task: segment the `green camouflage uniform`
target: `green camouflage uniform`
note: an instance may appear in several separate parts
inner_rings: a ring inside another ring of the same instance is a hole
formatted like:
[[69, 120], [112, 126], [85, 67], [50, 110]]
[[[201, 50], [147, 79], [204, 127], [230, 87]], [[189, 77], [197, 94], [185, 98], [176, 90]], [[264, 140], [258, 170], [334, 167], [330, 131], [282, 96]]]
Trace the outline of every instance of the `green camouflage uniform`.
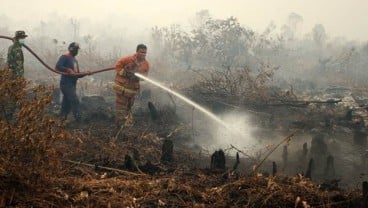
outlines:
[[8, 52], [7, 58], [8, 68], [13, 72], [16, 77], [23, 77], [24, 75], [24, 58], [22, 50], [22, 46], [19, 42], [15, 41], [14, 44], [9, 47]]
[[[8, 48], [7, 61], [8, 68], [12, 71], [14, 76], [13, 78], [15, 79], [20, 78], [24, 78], [24, 58], [22, 50], [22, 45], [19, 41], [20, 38], [24, 38], [27, 37], [27, 36], [24, 31], [17, 31], [16, 30], [14, 39], [15, 39], [14, 43]], [[15, 98], [10, 97], [8, 101], [5, 103], [0, 103], [0, 105], [2, 112], [6, 115], [2, 115], [1, 117], [5, 117], [6, 120], [12, 120], [13, 116], [14, 113], [17, 107]]]

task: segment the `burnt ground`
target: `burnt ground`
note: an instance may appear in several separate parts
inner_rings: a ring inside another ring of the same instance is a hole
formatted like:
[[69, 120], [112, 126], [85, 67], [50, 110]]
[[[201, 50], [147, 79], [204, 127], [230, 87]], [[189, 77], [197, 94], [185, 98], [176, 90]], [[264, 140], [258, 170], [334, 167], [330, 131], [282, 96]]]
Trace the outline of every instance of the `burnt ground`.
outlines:
[[[4, 176], [1, 184], [2, 196], [0, 202], [1, 206], [16, 207], [191, 207], [362, 207], [364, 202], [361, 189], [361, 183], [364, 179], [364, 159], [358, 161], [359, 154], [353, 144], [363, 146], [365, 139], [352, 139], [357, 132], [364, 132], [354, 118], [346, 118], [346, 114], [335, 114], [326, 121], [324, 114], [298, 109], [291, 111], [286, 108], [273, 108], [272, 118], [267, 110], [253, 122], [261, 126], [256, 133], [258, 137], [269, 141], [273, 132], [280, 132], [284, 135], [294, 134], [291, 142], [286, 140], [278, 147], [272, 146], [257, 155], [251, 156], [236, 147], [231, 148], [232, 152], [238, 152], [239, 160], [227, 149], [213, 154], [200, 145], [193, 145], [194, 141], [191, 131], [191, 124], [181, 120], [172, 105], [148, 105], [149, 99], [138, 100], [134, 113], [135, 122], [132, 127], [119, 128], [115, 126], [111, 99], [96, 96], [82, 98], [83, 122], [77, 124], [70, 115], [64, 127], [73, 135], [73, 139], [58, 143], [62, 147], [61, 166], [57, 177], [45, 178], [36, 184], [10, 177]], [[48, 108], [49, 115], [58, 112], [58, 105], [54, 103]], [[307, 151], [303, 153], [302, 145], [307, 141]], [[329, 156], [333, 156], [333, 161], [325, 162]], [[315, 162], [308, 168], [311, 157]], [[281, 140], [270, 141], [277, 145]]]

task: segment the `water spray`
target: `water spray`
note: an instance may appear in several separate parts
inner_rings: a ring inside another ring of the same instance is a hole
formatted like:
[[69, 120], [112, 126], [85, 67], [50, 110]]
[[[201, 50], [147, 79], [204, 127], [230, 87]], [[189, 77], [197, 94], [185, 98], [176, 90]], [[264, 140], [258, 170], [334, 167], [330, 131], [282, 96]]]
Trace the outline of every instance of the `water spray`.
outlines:
[[151, 79], [138, 73], [134, 73], [134, 75], [166, 91], [172, 94], [188, 104], [195, 108], [199, 110], [222, 126], [227, 130], [226, 132], [234, 138], [240, 139], [240, 138], [245, 140], [243, 141], [246, 141], [248, 137], [245, 133], [240, 131], [239, 128], [234, 128], [228, 123], [225, 122], [221, 119], [208, 110], [186, 97], [165, 86], [161, 84], [157, 81]]
[[229, 130], [231, 129], [227, 124], [215, 115], [208, 110], [204, 108], [198, 104], [182, 95], [166, 87], [158, 82], [144, 76], [138, 73], [134, 73], [135, 75], [136, 76], [156, 86], [161, 88], [166, 91], [174, 95], [185, 102], [201, 111], [212, 119], [214, 120]]

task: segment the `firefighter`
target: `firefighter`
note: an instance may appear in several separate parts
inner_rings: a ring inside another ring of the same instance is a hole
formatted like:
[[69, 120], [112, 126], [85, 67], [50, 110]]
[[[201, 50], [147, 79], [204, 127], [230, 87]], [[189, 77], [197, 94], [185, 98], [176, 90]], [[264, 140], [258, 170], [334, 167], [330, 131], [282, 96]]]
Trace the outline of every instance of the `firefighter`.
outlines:
[[139, 73], [145, 76], [149, 75], [148, 74], [149, 68], [149, 64], [145, 57], [147, 52], [147, 46], [143, 44], [139, 44], [136, 48], [136, 53], [132, 55], [124, 57], [117, 61], [115, 65], [116, 73], [115, 80], [113, 86], [113, 88], [116, 94], [116, 114], [115, 116], [117, 125], [120, 126], [124, 124], [127, 125], [132, 125], [132, 118], [131, 109], [134, 103], [134, 99], [140, 88], [140, 82], [139, 78], [134, 75], [134, 73]]
[[[72, 111], [76, 121], [79, 122], [81, 121], [80, 104], [79, 100], [77, 96], [76, 91], [77, 80], [85, 75], [77, 75], [79, 72], [79, 66], [76, 57], [80, 48], [78, 43], [73, 42], [68, 45], [68, 53], [63, 54], [58, 60], [55, 68], [60, 71], [68, 74], [66, 75], [62, 74], [60, 81], [60, 89], [63, 95], [62, 103], [60, 113], [60, 117], [64, 120], [66, 120], [69, 113]], [[88, 70], [87, 72], [88, 76], [90, 73]]]

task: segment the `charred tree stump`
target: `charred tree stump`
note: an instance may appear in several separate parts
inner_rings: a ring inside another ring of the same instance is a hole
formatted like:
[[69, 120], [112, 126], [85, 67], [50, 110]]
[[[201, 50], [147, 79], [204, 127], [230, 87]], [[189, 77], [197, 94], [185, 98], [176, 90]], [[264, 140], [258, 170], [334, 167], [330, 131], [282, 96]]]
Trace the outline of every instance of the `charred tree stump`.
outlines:
[[312, 138], [310, 150], [310, 154], [316, 159], [320, 158], [324, 156], [328, 156], [326, 155], [328, 152], [328, 147], [325, 141], [325, 137], [323, 134], [319, 133], [312, 137]]
[[211, 157], [211, 169], [218, 169], [225, 170], [226, 161], [225, 156], [225, 155], [222, 149], [219, 150], [214, 152]]
[[335, 158], [331, 155], [330, 155], [327, 157], [326, 166], [324, 172], [324, 176], [326, 179], [330, 179], [335, 177], [334, 159]]
[[233, 171], [235, 171], [240, 163], [239, 154], [239, 152], [237, 152], [236, 155], [236, 161], [233, 167]]
[[363, 198], [363, 207], [368, 207], [368, 182], [366, 181], [365, 180], [362, 184]]
[[364, 132], [360, 130], [356, 130], [355, 129], [353, 138], [354, 144], [362, 146], [367, 146], [367, 134]]
[[169, 163], [173, 161], [174, 157], [173, 156], [173, 145], [174, 147], [172, 140], [166, 139], [165, 139], [162, 146], [162, 149], [161, 162], [165, 163]]
[[306, 173], [305, 177], [311, 179], [312, 179], [312, 172], [314, 168], [314, 161], [312, 157], [309, 161], [307, 171], [306, 169]]
[[138, 168], [133, 158], [129, 155], [125, 155], [124, 165], [125, 169], [132, 171], [137, 171], [138, 169]]
[[277, 166], [276, 162], [273, 162], [272, 165], [272, 175], [275, 176], [276, 176], [277, 172]]
[[283, 148], [283, 152], [282, 157], [283, 164], [282, 171], [286, 171], [285, 170], [287, 166], [288, 160], [288, 149], [286, 144]]
[[299, 160], [298, 165], [298, 170], [296, 171], [303, 172], [305, 171], [304, 167], [305, 169], [305, 164], [307, 164], [308, 149], [308, 145], [307, 142], [305, 142], [302, 147], [302, 149], [300, 153], [300, 154], [297, 159]]
[[159, 118], [159, 114], [156, 108], [153, 104], [152, 102], [148, 102], [148, 107], [150, 112], [151, 118], [154, 122], [155, 121]]

